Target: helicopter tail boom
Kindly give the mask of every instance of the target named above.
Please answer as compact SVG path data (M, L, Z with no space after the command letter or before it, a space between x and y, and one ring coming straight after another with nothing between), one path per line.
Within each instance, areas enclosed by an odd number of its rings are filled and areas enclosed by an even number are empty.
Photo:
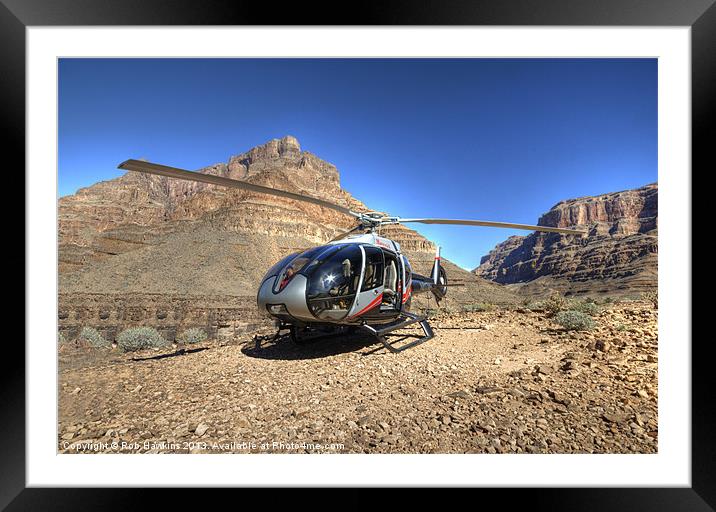
M429 277L414 273L412 275L412 285L413 293L417 293L432 292L438 302L446 296L448 287L448 282L445 270L441 264L440 247L437 247L436 254L430 276Z

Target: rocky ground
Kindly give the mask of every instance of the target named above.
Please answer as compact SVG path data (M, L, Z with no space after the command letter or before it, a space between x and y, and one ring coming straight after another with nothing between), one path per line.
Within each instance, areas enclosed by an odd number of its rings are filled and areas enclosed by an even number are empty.
M133 452L348 453L655 453L658 447L657 394L657 312L647 303L635 302L604 306L593 332L565 332L541 311L505 310L441 316L431 320L437 334L433 340L396 355L360 336L319 340L300 347L287 340L257 348L249 337L224 345L209 342L180 352L174 349L130 354L76 349L61 350L59 361L59 453Z

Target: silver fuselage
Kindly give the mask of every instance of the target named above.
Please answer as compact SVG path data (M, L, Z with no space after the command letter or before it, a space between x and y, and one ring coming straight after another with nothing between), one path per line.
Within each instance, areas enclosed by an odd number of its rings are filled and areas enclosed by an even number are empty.
M412 293L429 290L428 278L413 274L407 259L401 254L399 244L389 239L370 233L350 237L289 256L272 267L263 278L257 296L258 311L288 323L303 324L354 324L390 321L409 308Z

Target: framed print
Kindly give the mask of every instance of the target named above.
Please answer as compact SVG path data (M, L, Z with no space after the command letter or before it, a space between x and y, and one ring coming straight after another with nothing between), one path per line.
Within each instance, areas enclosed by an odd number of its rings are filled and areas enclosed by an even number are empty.
M264 10L251 3L97 4L2 1L5 122L9 150L27 171L26 347L4 374L5 449L2 503L10 509L71 507L87 499L101 507L119 506L142 487L238 487L269 486L530 487L520 495L544 508L635 508L710 510L716 503L706 348L691 339L691 166L703 166L712 135L716 9L711 1L640 3L523 2L518 8L490 2L409 5L399 2L365 5L349 20L312 14L306 6Z

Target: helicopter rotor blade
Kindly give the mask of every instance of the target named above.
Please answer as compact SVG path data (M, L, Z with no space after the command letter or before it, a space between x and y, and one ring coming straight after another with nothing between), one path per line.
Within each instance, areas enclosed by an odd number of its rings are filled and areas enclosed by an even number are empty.
M347 231L341 233L327 242L325 243L330 243L335 241L340 240L357 231L364 229L364 225L362 223Z
M483 226L491 227L508 228L535 231L551 232L576 235L586 235L585 231L573 229L551 227L512 223L474 220L446 219L428 218L409 218L405 219L401 218L398 223L411 223L435 224L458 225Z
M184 180L204 183L245 190L297 200L314 204L356 217L360 216L345 207L320 199L300 194L258 185L243 181L176 168L139 160L130 159L119 164L118 169L140 172Z
M324 243L324 245L328 244L335 241L340 240L351 234L356 231L360 230L364 228L363 224L360 224L355 227L338 235ZM294 248L297 252L301 253L311 248L312 247L304 247L300 248Z

